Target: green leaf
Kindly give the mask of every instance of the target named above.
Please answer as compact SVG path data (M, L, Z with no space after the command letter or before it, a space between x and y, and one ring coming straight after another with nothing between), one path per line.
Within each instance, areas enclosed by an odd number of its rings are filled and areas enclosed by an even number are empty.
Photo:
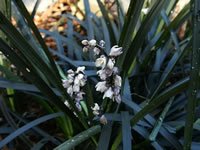
M193 36L192 41L193 39L192 50L192 68L191 72L190 77L189 87L187 92L188 92L187 112L186 116L186 120L184 134L184 150L190 150L191 148L192 140L192 136L193 126L195 115L195 108L197 95L197 91L199 88L199 84L200 80L199 79L200 61L200 51L199 53L200 45L200 41L199 43L200 35L200 26L199 15L200 5L200 1L196 0L192 1L191 2L191 6L193 10L193 27L192 25L193 31Z
M94 126L80 133L69 140L65 142L58 146L59 147L54 148L54 150L70 150L76 146L89 138L94 135L100 132L101 130L101 129L100 125L95 125L97 126Z

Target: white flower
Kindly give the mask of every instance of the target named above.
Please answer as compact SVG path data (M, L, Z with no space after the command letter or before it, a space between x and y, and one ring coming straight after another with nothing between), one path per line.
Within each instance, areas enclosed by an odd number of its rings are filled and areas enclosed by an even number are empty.
M118 68L116 67L113 68L113 73L116 74L120 73L119 72Z
M83 95L86 93L82 92L78 92L75 99L77 102L81 102L79 101L83 99Z
M121 87L121 84L122 80L120 76L118 75L116 75L114 81L115 88L116 87Z
M86 46L87 44L88 46L88 40L82 40L81 43Z
M69 87L71 83L70 84L69 80L63 80L63 86L64 88L68 88ZM73 82L73 81L72 80L72 82Z
M112 99L113 97L114 92L113 91L111 87L107 90L106 91L103 96L103 99L107 97L108 98Z
M89 49L86 45L84 48L83 46L83 52L85 53L89 51Z
M106 85L106 81L101 81L103 82L98 82L95 87L96 89L96 91L98 91L102 93L106 91L108 88Z
M107 124L107 117L106 119L105 115L102 115L100 118L100 123L105 124L103 125Z
M78 84L74 84L73 87L73 91L76 93L80 92L80 86Z
M77 75L74 80L74 84L79 85L80 85L80 80Z
M95 55L99 55L100 53L100 49L96 47L95 46L93 50Z
M100 115L99 114L100 107L99 106L96 102L94 107L91 107L92 111L93 109L93 114L96 116Z
M67 88L67 92L71 97L73 94L73 89L72 84L71 86Z
M66 72L69 74L74 74L74 71L71 69L70 69Z
M105 46L105 41L101 40L100 39L99 45L103 47Z
M121 96L119 95L115 96L114 96L113 100L115 100L119 105L121 102Z
M82 109L82 108L79 102L76 102L76 106L79 111L83 110Z
M106 57L103 55L101 55L100 58L96 59L95 65L97 66L95 67L102 67L102 69L104 69L106 64Z
M116 45L112 47L110 51L110 54L108 55L113 56L118 56L122 54L123 52L122 51L122 47L120 47L117 45Z
M82 72L83 74L85 70L85 66L80 66L82 67L78 67L76 73Z
M106 72L105 70L101 70L97 71L97 73L101 80L106 80L107 77Z
M113 60L115 59L109 59L108 62L107 66L109 69L113 69L115 61Z
M88 43L90 47L91 45L92 47L96 46L96 40L92 39L94 40L90 40Z

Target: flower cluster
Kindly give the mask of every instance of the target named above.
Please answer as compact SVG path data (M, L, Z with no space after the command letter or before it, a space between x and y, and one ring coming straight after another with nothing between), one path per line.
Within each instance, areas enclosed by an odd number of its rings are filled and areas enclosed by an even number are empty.
M86 52L90 50L91 49L93 49L94 53L97 57L95 63L96 67L99 67L100 69L97 73L101 80L101 81L96 84L96 91L98 91L104 94L103 97L103 99L107 97L118 103L122 102L121 101L120 91L121 89L121 84L122 80L120 76L119 75L118 69L119 68L115 67L115 57L121 55L122 53L122 47L120 47L116 45L111 48L109 55L108 55L103 51L105 44L106 43L102 40L97 44L96 40L92 40L88 41L87 40L83 40L82 43L84 46L83 51Z
M84 72L85 71L85 67L84 66L82 67L78 67L76 71L74 71L71 69L67 71L68 75L67 74L67 79L65 80L63 80L63 87L67 89L67 92L75 101L76 106L80 112L82 109L82 108L80 104L80 102L83 98L84 93L81 88L86 84L87 78Z

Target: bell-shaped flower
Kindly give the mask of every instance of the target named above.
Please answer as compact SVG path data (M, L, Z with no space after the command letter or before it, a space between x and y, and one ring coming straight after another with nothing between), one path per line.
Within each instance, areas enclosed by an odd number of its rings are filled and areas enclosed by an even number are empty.
M74 84L73 87L73 92L77 93L80 92L80 86L78 84Z
M67 88L67 92L71 97L73 94L73 86L71 84L71 86Z
M89 46L94 47L95 47L97 42L95 41L97 40L92 39L94 40L91 40L88 42Z
M87 44L88 46L88 40L82 40L81 43L86 46Z
M116 75L114 79L114 83L115 87L121 87L122 80L120 76L118 75Z
M115 62L115 60L111 58L108 60L107 66L109 69L113 69Z
M81 111L82 109L82 108L79 102L75 102L77 103L75 104L78 110Z
M97 71L97 73L101 80L106 80L107 77L106 72L104 69L102 70Z
M74 74L74 71L71 69L70 69L66 72L69 74Z
M66 88L70 88L68 87L72 84L68 81L70 80L63 80L63 87ZM72 82L73 82L73 81L72 80Z
M120 94L120 87L115 87L113 91L114 91L114 94L115 96Z
M106 46L105 45L105 41L104 40L100 40L99 45L102 47Z
M96 47L95 46L93 50L94 54L95 55L99 55L100 53L100 49Z
M112 99L113 97L114 92L113 91L111 87L107 90L106 90L103 96L103 99L107 97L108 98Z
M115 96L114 96L113 100L115 100L119 105L121 102L121 96L119 95Z
M89 51L89 47L88 46L84 46L83 49L82 49L84 53L87 53Z
M83 74L85 70L85 66L80 66L82 67L78 67L76 73L82 72Z
M102 93L106 91L108 88L106 85L106 81L101 81L103 82L98 82L95 87L96 89L96 91L98 91Z
M100 123L105 124L103 125L107 124L107 117L106 119L105 115L102 115L100 118Z
M104 55L101 55L100 58L97 58L95 63L96 67L102 67L103 70L105 68L107 59L106 58Z
M93 114L96 116L100 115L99 114L100 108L98 104L96 102L94 107L91 107L92 111L93 109Z
M119 71L118 67L113 67L113 74L115 74L115 75L119 73Z
M81 102L79 101L83 99L83 97L84 93L85 94L84 92L79 92L77 93L75 98L76 102Z
M117 45L116 45L112 47L110 51L110 54L108 55L113 56L118 56L122 54L123 52L122 51L122 47L120 47Z

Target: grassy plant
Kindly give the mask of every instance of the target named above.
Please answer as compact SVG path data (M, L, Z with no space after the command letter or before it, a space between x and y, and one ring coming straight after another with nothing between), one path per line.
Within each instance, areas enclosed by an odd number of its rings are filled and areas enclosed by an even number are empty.
M98 17L91 12L88 0L84 0L85 12L84 16L85 20L80 20L70 14L64 14L61 19L67 18L68 28L64 30L65 36L61 35L56 31L50 31L38 29L35 25L30 14L29 14L20 0L14 0L13 4L20 15L14 15L16 21L24 26L19 26L20 30L15 28L2 12L0 12L0 28L4 34L8 37L9 42L0 38L0 50L16 67L23 75L27 79L23 80L18 78L10 71L5 68L1 69L9 80L2 79L0 82L0 88L11 88L22 91L34 96L49 114L45 116L28 123L24 121L24 126L19 128L15 127L16 131L12 133L0 142L0 149L22 133L22 140L27 140L23 133L27 130L31 128L35 129L37 124L47 121L48 119L55 118L57 124L65 135L65 139L59 141L37 128L35 131L40 133L41 139L34 147L40 145L42 141L51 142L55 145L56 149L69 149L73 148L106 150L109 149L115 150L121 148L125 150L134 149L178 149L187 149L199 147L199 134L191 134L193 129L199 133L198 122L198 114L195 109L199 109L196 103L198 88L198 75L199 57L198 52L199 46L197 41L198 37L198 26L199 20L197 12L199 4L198 1L192 2L191 9L188 3L173 20L169 19L172 12L177 2L176 0L168 1L155 0L151 3L146 0L137 0L131 1L126 16L124 13L120 1L116 0L117 11L117 15L114 14L104 6L100 0L97 0L102 16ZM105 40L105 48L97 45L102 51L105 56L113 57L109 54L115 44L123 47L123 52L116 61L116 64L119 69L119 74L122 78L121 97L121 102L119 105L108 98L103 99L101 94L96 91L94 87L100 79L96 74L97 70L92 50L88 54L83 52L82 40L89 40L87 42L95 39L96 41ZM85 97L80 103L82 110L78 110L73 99L62 85L62 79L67 80L69 76L67 70L72 69L75 71L79 66L85 66L85 74L88 76L87 83L82 90L86 93ZM176 34L176 30L186 21L190 21L193 12L194 27L189 24L183 40L179 40ZM40 34L40 32L56 40L57 46L57 51L47 47ZM84 35L73 29L73 24L72 20L76 20L86 32ZM95 102L103 108L100 113L103 115L93 115ZM67 45L68 56L64 55L63 43ZM16 120L23 120L23 118L18 116L14 113L13 116ZM55 61L51 55L52 53L58 56L59 60ZM191 47L193 47L192 59L192 63L190 63ZM71 107L71 108L65 106L66 99ZM144 14L143 9L148 7L148 12ZM187 109L184 108L187 103L187 99L189 99ZM192 65L191 77L188 76ZM13 112L7 110L8 114ZM29 37L27 41L24 37ZM100 123L104 123L100 128ZM193 28L193 34L190 33Z

